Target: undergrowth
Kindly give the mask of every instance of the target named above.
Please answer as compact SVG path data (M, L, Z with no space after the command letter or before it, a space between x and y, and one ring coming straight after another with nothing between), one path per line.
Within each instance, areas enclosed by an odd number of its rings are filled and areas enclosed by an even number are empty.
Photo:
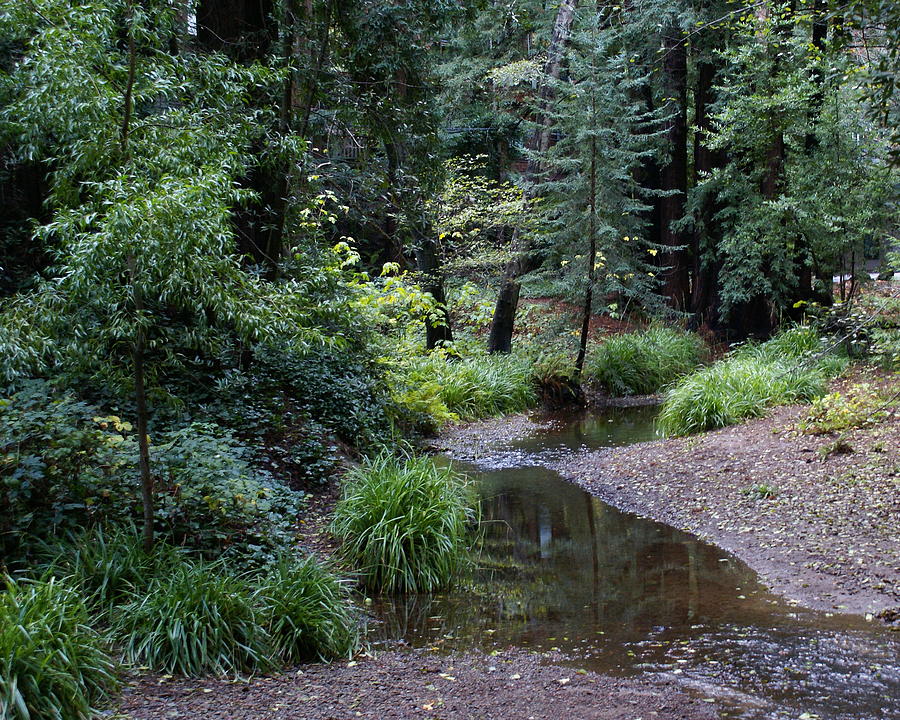
M106 641L90 624L87 608L78 591L57 579L17 581L7 577L0 595L0 717L4 720L35 720L39 719L86 720L96 715L99 707L117 685L114 662L109 653Z
M654 393L695 369L700 363L704 348L702 341L696 334L665 327L655 327L644 331L613 336L592 347L587 357L585 368L585 378L612 395L617 396Z
M761 416L771 406L812 400L824 392L827 377L843 368L843 360L823 352L821 341L812 329L800 327L789 330L760 345L748 345L735 350L725 359L685 377L667 392L658 419L660 430L667 435L684 435L727 426L748 418Z
M537 400L531 364L527 358L516 356L478 355L457 359L436 351L428 356L414 357L404 361L392 372L391 381L395 403L407 414L409 424L423 431L433 431L445 423L460 420L472 420L523 411L535 405Z
M332 531L343 540L341 552L359 571L362 583L369 589L391 593L436 591L450 586L467 553L468 526L474 518L473 497L465 479L449 469L439 468L427 457L400 459L383 453L349 474L345 481L343 495L335 510Z

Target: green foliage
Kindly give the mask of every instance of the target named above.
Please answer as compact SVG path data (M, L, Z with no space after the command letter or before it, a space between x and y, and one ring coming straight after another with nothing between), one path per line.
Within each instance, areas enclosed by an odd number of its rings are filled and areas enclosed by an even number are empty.
M711 243L705 254L706 262L718 265L722 316L750 301L765 299L774 309L785 310L799 298L831 296L831 280L852 254L862 259L868 242L891 233L897 222L890 203L896 196L896 173L887 161L888 133L868 120L862 97L866 74L854 54L846 51L846 37L837 32L820 48L810 42L807 14L774 4L765 15L749 13L740 21L735 39L724 53L708 146L714 151L727 153L728 162L698 182L688 208L701 222L710 222L721 239ZM700 218L709 196L716 199L715 217ZM812 288L802 286L797 279L808 273L816 275Z
M26 383L22 390L0 401L0 497L9 511L0 518L3 545L9 555L18 554L27 538L44 538L95 523L130 521L139 517L136 443L131 425L67 394L57 394L45 383ZM215 554L225 551L266 557L286 541L303 498L251 464L250 452L236 442L230 433L214 425L196 423L152 437L151 453L157 467L157 528L175 541Z
M267 669L272 666L271 645L259 609L255 603L246 577L234 576L223 563L185 562L152 579L147 588L117 610L113 624L113 633L122 645L127 662L163 672L182 675L223 674Z
M337 577L334 572L313 557L300 560L282 555L258 581L255 599L259 604L274 651L282 662L292 664L320 659L325 660L351 655L358 645L359 639L358 618L350 603L348 586Z
M852 386L846 393L834 392L815 399L799 426L804 433L816 435L829 433L861 427L866 424L879 422L888 416L884 403L884 398L869 384L863 383Z
M655 257L663 248L650 239L648 216L657 192L647 183L642 169L656 158L662 125L662 111L648 106L649 75L634 63L632 44L635 40L623 25L604 16L615 11L606 8L601 12L576 13L566 54L566 72L558 79L544 77L549 89L537 95L535 118L547 116L552 122L552 133L558 137L545 152L531 154L532 163L539 168L529 192L541 198L536 205L540 218L536 241L547 250L543 273L558 282L568 300L582 300L589 273L593 278L594 302L613 295L663 311L657 288ZM590 254L591 242L597 247L594 258ZM547 109L543 109L548 93L551 100Z
M426 457L399 459L383 453L350 473L346 479L342 496L335 510L332 531L344 541L340 553L359 571L363 584L372 590L388 592L431 592L449 587L466 556L469 523L474 519L473 498L464 478L451 470L439 468Z
M778 496L779 492L777 488L768 484L760 483L741 490L743 494L755 500L767 500L772 499Z
M133 463L123 448L129 427L111 416L105 416L99 409L67 394L59 395L45 382L24 383L21 390L0 400L0 502L6 510L0 516L0 541L7 557L17 554L19 540L28 535L42 537L85 525L98 517L109 515L119 516L132 514L136 500L132 492L123 492L122 481L133 490L137 479L127 478Z
M658 420L660 428L666 435L685 435L730 425L745 419L763 415L768 407L813 399L824 391L826 372L835 369L837 362L819 360L815 353L822 351L821 341L812 329L800 327L789 330L762 344L744 346L725 359L684 378L667 392Z
M478 355L457 360L442 353L433 353L424 357L414 357L398 364L390 378L395 403L416 428L435 429L443 423L460 419L469 420L522 411L534 405L537 400L530 361L520 356L496 356Z
M269 557L290 540L293 523L302 506L303 495L291 490L267 473L257 469L251 464L251 451L235 442L231 434L212 424L196 424L161 434L152 451L160 479L158 486L157 519L160 530L179 544L191 546L214 555L224 552L235 553L256 557Z
M116 687L115 666L103 637L90 626L86 607L78 591L53 578L17 581L5 576L5 586L0 595L0 716L5 720L32 720L39 718L62 720L89 720L95 716L101 704Z
M752 358L767 362L792 361L817 361L827 354L823 341L816 329L810 326L797 326L785 330L763 343L750 343L739 347L731 353L735 357Z
M694 334L670 328L655 327L645 331L609 337L590 349L585 368L585 378L612 395L630 395L655 393L679 378L691 372L700 363L704 348L701 339Z
M66 582L76 588L95 618L106 616L131 594L143 594L153 578L164 574L179 562L178 551L170 545L158 544L150 554L144 550L138 530L133 525L105 527L98 525L45 548L45 553L49 558L49 573L55 576L64 576Z
M114 635L122 645L127 661L159 671L189 676L264 671L280 664L346 657L359 645L358 617L350 602L348 587L332 570L312 557L304 559L283 555L257 573L235 574L231 567L221 561L210 563L175 557L169 564L158 564L146 583L133 586L126 599L112 613Z

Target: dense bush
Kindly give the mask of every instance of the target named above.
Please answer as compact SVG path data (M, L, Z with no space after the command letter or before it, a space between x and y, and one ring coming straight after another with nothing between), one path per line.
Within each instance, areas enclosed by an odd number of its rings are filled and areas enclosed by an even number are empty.
M302 507L303 495L291 490L268 473L255 468L251 461L251 451L235 441L230 432L209 424L193 424L178 430L161 434L154 448L154 468L159 475L156 516L158 528L177 543L201 549L213 555L226 551L261 557L270 557L290 539L293 524Z
M122 516L134 514L137 501L137 479L127 477L134 461L123 448L130 425L113 416L103 416L99 409L68 394L58 394L45 382L33 381L24 384L19 391L0 399L0 501L5 510L0 515L0 545L8 558L16 553L20 538L26 535L41 537L85 525L97 518L108 515Z
M819 357L823 347L817 335L809 328L796 328L785 332L762 344L741 347L724 360L687 376L668 391L658 418L660 428L666 435L683 435L726 426L747 418L761 416L769 406L811 400L824 392L826 376L841 366L840 360L828 355Z
M20 554L24 537L45 538L97 523L126 522L140 517L136 440L130 424L68 394L56 394L46 383L34 382L0 401L0 503L8 510L0 515L0 543L8 558ZM194 424L173 431L154 433L151 451L157 480L157 530L181 543L216 554L239 545L242 552L271 556L289 535L291 525L301 506L302 496L253 466L249 450L238 444L230 433L212 424Z
M249 590L247 579L234 576L223 563L183 562L166 573L152 579L145 591L135 594L132 601L121 606L114 615L113 631L123 647L126 660L158 671L182 675L217 674L265 669L272 665L270 638L262 625L262 618Z
M320 659L331 659L352 654L359 640L359 632L356 614L349 602L349 588L332 571L312 557L300 560L289 557L282 557L272 565L259 580L255 596L275 653L284 663L295 663Z
M615 396L655 393L695 369L700 363L704 345L697 335L678 330L661 327L655 327L645 331L613 336L592 347L586 360L585 379Z
M15 581L6 577L4 590L0 594L0 717L4 720L36 720L40 718L63 720L87 720L95 715L97 707L116 686L115 665L108 654L105 641L89 624L87 610L77 591L54 579L35 581Z
M325 349L300 354L285 348L259 348L247 372L233 371L221 378L213 393L196 397L200 412L242 434L263 439L286 428L298 429L309 425L308 437L319 437L322 429L348 443L364 449L377 445L390 437L390 425L387 419L388 394L379 384L377 371L364 354L350 347L341 352Z
M343 494L335 510L332 531L344 541L340 552L359 570L363 584L370 589L391 592L428 592L448 587L466 555L467 527L474 516L471 492L464 478L450 470L438 468L428 457L400 459L383 454L348 474L345 482Z

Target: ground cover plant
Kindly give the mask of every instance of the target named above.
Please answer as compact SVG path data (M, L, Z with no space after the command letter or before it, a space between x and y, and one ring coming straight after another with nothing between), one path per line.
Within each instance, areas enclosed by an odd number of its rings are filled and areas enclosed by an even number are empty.
M834 392L815 399L799 424L801 431L807 434L819 435L861 427L866 424L879 422L888 416L888 398L882 393L877 392L871 384L862 383L851 386L846 392Z
M608 337L589 349L584 375L587 381L598 386L611 395L617 396L655 393L679 378L691 372L700 364L703 354L703 344L697 335L676 329L663 327L653 327L647 330Z
M390 593L405 592L429 592L449 587L465 559L470 538L469 527L475 517L471 492L464 477L447 468L440 468L427 457L398 458L385 453L367 462L346 477L342 496L335 509L331 530L342 540L341 555L358 570L361 583L370 590Z
M842 361L827 353L815 332L808 328L796 328L787 331L762 344L742 346L725 359L685 377L667 392L658 419L660 430L667 435L685 435L731 425L744 419L761 416L770 406L812 400L823 393L827 376L843 365Z
M254 598L260 607L273 650L281 662L288 664L347 657L357 648L360 640L359 620L349 598L349 586L328 567L313 557L299 559L289 556L283 556L266 568L256 582L257 587Z
M106 639L94 628L78 589L52 577L35 580L16 580L4 576L4 587L0 594L0 717L4 720L35 720L39 718L62 720L86 720L92 718L117 685L116 666Z

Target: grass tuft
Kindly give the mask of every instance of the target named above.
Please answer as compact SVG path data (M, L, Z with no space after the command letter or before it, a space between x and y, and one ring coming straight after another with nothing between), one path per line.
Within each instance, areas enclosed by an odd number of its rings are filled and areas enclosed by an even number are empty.
M619 396L654 393L695 369L700 363L704 347L701 339L695 334L664 327L655 327L645 331L613 336L592 348L587 357L585 368L585 379L615 396Z
M153 579L145 592L136 595L116 612L113 628L115 634L122 643L126 660L133 664L149 667L156 671L181 675L222 674L269 669L272 665L270 637L264 628L246 578L233 576L223 563L183 562L168 573Z
M300 560L282 556L261 579L256 595L275 652L282 661L289 664L320 659L326 660L353 655L359 643L359 626L355 611L350 603L348 587L328 568L312 557Z
M180 561L177 549L158 541L151 554L144 552L140 531L132 524L108 527L96 526L55 545L49 546L46 551L51 557L50 570L55 576L64 576L69 583L79 589L89 609L94 613L109 614L115 605L135 594L143 594L153 579Z
M399 405L423 417L418 423L434 429L449 421L477 419L524 411L538 402L530 360L517 356L479 355L462 359L451 359L441 353L433 353L429 356L413 358L396 371L393 383L396 387L394 396Z
M6 577L5 588L0 594L0 717L4 720L34 720L41 718L84 720L95 716L99 705L116 686L115 665L108 654L104 638L89 625L87 608L76 590L55 579L15 581Z
M827 376L842 366L841 361L827 355L820 358L816 355L822 351L821 342L814 332L807 328L795 328L779 335L764 344L743 346L722 361L687 376L668 391L658 418L659 427L665 435L684 435L727 426L748 418L759 417L771 406L811 400L824 393Z
M398 459L387 454L382 454L349 474L345 481L343 495L336 508L332 528L334 534L343 539L342 554L360 570L362 583L372 590L389 592L429 592L448 588L466 555L467 525L475 518L471 493L464 478L451 470L438 468L428 457Z

